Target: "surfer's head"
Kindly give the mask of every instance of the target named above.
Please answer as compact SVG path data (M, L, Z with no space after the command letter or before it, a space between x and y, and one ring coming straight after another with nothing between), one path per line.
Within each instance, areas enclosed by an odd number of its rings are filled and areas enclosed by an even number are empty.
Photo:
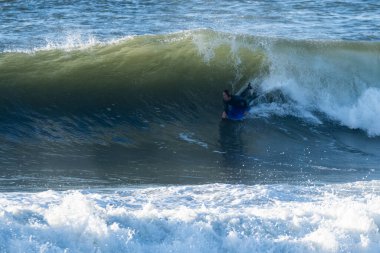
M231 95L228 89L225 89L223 92L223 100L225 101L229 101L231 99Z

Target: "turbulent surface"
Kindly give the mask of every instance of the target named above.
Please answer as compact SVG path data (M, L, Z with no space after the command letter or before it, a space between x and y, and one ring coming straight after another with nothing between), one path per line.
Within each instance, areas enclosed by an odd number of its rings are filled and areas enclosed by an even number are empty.
M377 252L380 241L379 228L380 216L379 181L318 186L270 185L247 186L218 184L197 186L157 187L137 188L91 192L85 191L26 193L4 193L0 195L0 214L1 244L0 249L4 252L86 252L90 251L101 252L129 251L138 252L318 252Z

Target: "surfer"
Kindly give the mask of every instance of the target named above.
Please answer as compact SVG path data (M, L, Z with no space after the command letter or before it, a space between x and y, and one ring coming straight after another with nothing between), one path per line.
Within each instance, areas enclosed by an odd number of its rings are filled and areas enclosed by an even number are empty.
M223 92L223 96L224 110L222 114L222 119L226 119L239 120L243 119L248 110L248 103L246 98L249 94L249 90L253 89L250 83L248 85L240 95L231 95L228 89L224 90Z

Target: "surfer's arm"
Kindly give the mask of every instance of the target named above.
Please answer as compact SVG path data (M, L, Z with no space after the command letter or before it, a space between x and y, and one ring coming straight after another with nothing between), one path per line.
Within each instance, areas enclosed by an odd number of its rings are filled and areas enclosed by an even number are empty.
M240 93L240 97L241 97L245 99L251 95L252 86L250 82L245 89Z

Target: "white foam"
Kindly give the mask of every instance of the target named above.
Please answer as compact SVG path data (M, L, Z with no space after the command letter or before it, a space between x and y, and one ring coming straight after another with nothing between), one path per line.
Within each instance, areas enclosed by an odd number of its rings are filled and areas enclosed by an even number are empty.
M31 193L0 193L0 252L7 252L244 252L379 252L380 248L380 181L344 184L317 186L276 185L259 185L253 186L217 184L194 186L156 187L99 191L79 191Z
M262 90L267 93L279 89L287 96L293 100L286 109L282 114L295 115L294 111L302 112L297 116L310 118L314 111L320 112L348 127L362 129L372 136L380 135L380 121L376 118L380 111L380 94L378 70L379 66L376 54L362 50L354 50L344 44L324 44L320 42L314 45L310 43L307 45L303 43L287 44L276 43L265 45L271 64L270 74L261 85ZM364 48L370 45L356 45ZM274 109L271 113L278 113Z
M30 49L30 48L7 49L2 52L9 53L13 52L22 53L27 53L32 54L40 51L59 50L67 51L80 50L88 49L95 46L101 46L108 45L117 44L123 41L129 40L135 38L135 36L126 36L106 41L102 41L95 36L90 34L83 34L80 32L75 31L71 32L66 32L63 36L55 38L46 38L44 45L34 47Z
M380 112L380 88L368 88L360 95L358 99L354 104L347 106L343 106L339 107L332 105L328 111L329 114L340 121L345 125L351 128L358 128L366 130L370 136L375 136L380 135L380 122L379 118Z
M195 138L194 137L194 133L180 133L179 136L180 139L185 141L191 144L195 144L200 146L204 148L208 148L208 144Z
M322 124L322 123L318 117L316 116L311 112L307 110L303 107L297 104L291 104L287 103L283 104L273 103L269 103L265 104L260 104L256 106L254 106L250 109L249 113L251 117L271 117L272 115L276 115L281 117L288 116L293 116L303 118L309 122L315 124Z

